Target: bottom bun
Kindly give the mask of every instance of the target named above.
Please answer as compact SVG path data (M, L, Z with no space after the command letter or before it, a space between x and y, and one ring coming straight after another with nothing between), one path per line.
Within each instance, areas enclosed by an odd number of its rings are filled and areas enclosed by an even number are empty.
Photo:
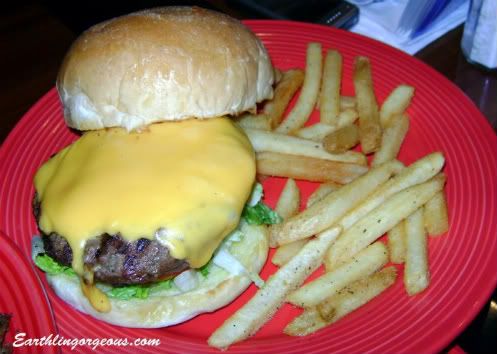
M230 303L250 285L251 281L246 275L234 275L212 264L206 277L199 274L199 285L193 290L186 292L181 292L175 287L152 294L146 299L136 299L124 300L109 298L112 308L110 312L104 313L97 312L82 293L78 277L63 274L53 275L46 274L48 282L60 298L81 312L88 314L98 319L116 325L137 328L156 328L169 326L183 322L202 313L214 311ZM231 254L237 258L250 272L259 273L267 258L268 249L267 227L261 226L249 225L243 221L240 226L244 237L239 241L232 244L229 249Z

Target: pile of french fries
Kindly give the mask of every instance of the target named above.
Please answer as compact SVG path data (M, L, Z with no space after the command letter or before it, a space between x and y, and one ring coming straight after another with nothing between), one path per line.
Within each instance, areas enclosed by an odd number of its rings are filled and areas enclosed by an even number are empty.
M409 118L406 111L414 94L414 87L399 84L379 106L373 87L371 63L367 57L355 57L353 79L355 97L341 95L342 57L338 51L329 50L324 59L320 43L308 43L305 72L299 69L278 72L274 98L265 104L259 114L247 114L236 119L247 134L256 152L258 175L288 177L275 209L283 219L282 223L270 226L270 245L276 249L271 262L280 268L268 279L251 300L228 319L209 337L208 344L218 348L225 348L254 334L285 302L300 307L304 310L285 327L284 333L293 336L307 335L333 323L365 304L396 282L398 268L404 266L403 284L409 297L419 294L429 286L428 236L443 235L449 228L446 200L444 189L446 178L442 171L445 161L441 152L434 152L406 166L396 159L409 127ZM320 183L301 210L301 196L296 180L306 180ZM314 109L319 109L320 122L305 126ZM322 266L322 275L303 285L307 278ZM290 101L301 90L293 108L284 116Z

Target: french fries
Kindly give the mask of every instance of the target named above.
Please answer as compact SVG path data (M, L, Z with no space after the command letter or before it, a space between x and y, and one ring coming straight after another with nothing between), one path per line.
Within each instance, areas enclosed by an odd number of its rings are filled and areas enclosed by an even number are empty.
M306 206L308 208L312 205L324 198L328 194L337 190L342 186L340 185L332 182L328 182L320 185L309 197L307 201Z
M404 114L404 115L398 117L394 117L390 119L389 125L384 128L382 139L381 146L375 154L374 159L372 162L372 166L375 166L385 162L396 158L401 147L403 141L407 133L409 126L409 120L408 116Z
M268 117L264 114L255 114L247 113L239 116L234 119L242 128L246 128L264 130L271 130L271 126Z
M359 115L359 132L362 151L367 154L377 151L381 144L382 129L380 123L378 108L375 95L373 90L373 86L370 63L368 58L362 57L357 57L355 61L353 79L357 102L357 108Z
M400 85L394 89L383 103L380 110L380 121L382 126L385 127L389 125L392 118L396 116L402 115L406 109L409 105L414 94L414 88L410 86L406 85Z
M330 247L325 260L328 271L337 267L345 263L348 259L356 254L415 211L420 208L438 192L443 189L445 182L445 176L439 175L430 180L421 184L410 187L402 191L397 193L388 199L380 206L369 213L342 234L340 238Z
M405 223L404 219L391 229L388 233L388 243L387 241L389 251L390 259L392 263L400 264L405 262L406 244Z
M334 50L331 50L327 52L324 64L322 84L320 96L320 118L321 122L336 126L338 123L337 119L340 111L340 94L342 70L342 57L340 53Z
M404 273L404 283L407 293L411 296L420 293L428 287L430 281L430 277L428 267L427 240L427 235L424 226L422 209L419 209L408 217L405 222L406 238L406 255Z
M351 149L356 146L359 142L359 131L357 125L352 124L339 128L339 129L327 135L323 140L323 147L327 152L336 154L337 153L343 153Z
M318 96L321 81L322 67L322 61L321 44L317 43L309 43L307 49L305 74L303 86L299 97L296 104L283 122L275 129L277 132L286 134L291 133L297 130L305 124L313 110Z
M272 176L286 177L301 180L306 180L316 182L326 182L331 181L342 184L348 183L367 172L368 168L363 165L339 162L294 155L266 152L261 152L256 155L257 169L258 173L265 175Z
M425 204L424 209L424 218L425 226L427 231L430 236L438 236L443 234L448 231L449 227L448 213L446 199L444 191L440 191L429 201Z
M340 99L340 110L343 111L347 109L350 109L355 110L356 108L356 98L352 96L346 96L342 95Z
M363 176L359 177L352 182L343 186L336 191L328 195L307 209L280 224L270 226L270 244L272 247L312 236L322 231L331 226L347 213L358 205L380 185L384 183L389 177L404 167L398 161L392 161L371 170Z
M256 152L271 152L309 157L319 159L333 161L366 165L367 163L366 157L361 153L353 151L347 151L337 154L327 152L320 143L292 136L252 129L244 129Z
M287 219L292 216L298 213L300 206L300 191L297 185L293 179L288 179L281 193L278 201L276 205L275 210L283 219Z
M304 80L304 72L300 69L292 69L282 73L281 79L275 87L273 99L266 103L263 108L263 114L267 116L272 130L276 128L281 122L286 109L290 101L300 87L301 87Z
M305 244L306 244L307 240L298 240L278 247L272 258L272 262L274 265L281 266L285 264L301 250Z
M362 277L369 275L378 270L388 262L388 254L387 249L383 243L379 242L375 242L360 252L346 263L332 271L328 272L290 294L287 298L287 301L297 306L304 307L309 307L317 305L327 298L336 294L339 290Z
M308 242L305 245L296 256L283 266L265 282L264 286L258 290L255 296L229 318L209 337L208 342L209 345L217 348L224 349L234 343L247 338L257 331L265 322L269 320L283 303L288 294L302 284L307 277L320 266L323 257L330 244L334 241L341 231L340 227L336 227Z
M339 291L339 293L327 299L317 306L305 309L303 313L286 326L284 330L285 334L293 336L302 336L311 334L322 328L335 322L362 306L380 294L395 282L397 275L396 267L388 267L367 277L361 279L351 284Z
M357 120L359 114L355 110L347 108L339 113L337 120L337 124L333 125L322 123L317 123L300 129L294 133L297 136L310 140L317 141L321 142L324 138L326 136L345 126L352 124Z

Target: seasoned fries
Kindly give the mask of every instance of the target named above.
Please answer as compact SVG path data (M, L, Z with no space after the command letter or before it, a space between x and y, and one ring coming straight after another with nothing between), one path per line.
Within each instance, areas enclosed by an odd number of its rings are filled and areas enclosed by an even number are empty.
M358 127L354 124L350 124L339 129L327 135L323 140L323 148L330 153L343 153L351 149L356 146L359 142L359 132Z
M342 184L348 183L367 172L368 168L363 165L339 162L294 155L284 154L269 152L264 152L256 154L257 162L257 171L261 174L271 176L287 177L300 180L306 180L316 182L326 182L331 181Z
M313 158L333 161L366 165L367 161L364 155L355 151L348 151L337 154L327 152L320 143L292 136L252 129L244 129L256 152L270 152L310 157Z
M309 43L307 50L305 75L302 89L296 104L286 118L276 129L277 132L286 134L291 133L297 130L305 124L313 110L318 96L321 81L322 67L322 61L321 44L317 43Z
M307 240L299 240L294 242L283 245L278 247L272 258L272 263L278 266L281 266L285 264L302 249L305 244L306 244Z
M278 201L276 205L275 210L283 219L287 219L292 216L298 213L300 206L300 191L297 185L293 179L288 179L281 193Z
M391 263L395 263L400 264L405 262L406 244L405 223L404 219L391 229L388 233L388 246Z
M270 244L272 247L297 240L306 238L318 233L333 225L349 211L358 205L380 185L384 183L389 177L404 167L398 161L392 161L371 170L363 176L359 177L352 182L343 186L336 191L328 195L307 209L280 224L270 226Z
M263 287L258 290L254 297L228 319L209 337L208 341L209 345L222 349L227 348L229 345L247 338L257 331L265 322L269 320L283 303L287 295L303 283L306 278L320 266L323 256L330 244L334 241L341 231L340 227L336 227L308 242L306 244L296 256L283 266L267 280Z
M268 118L271 128L272 129L276 128L281 122L288 104L299 88L301 87L304 80L304 72L299 69L292 69L282 73L281 79L275 87L273 99L266 103L263 108L263 112Z
M424 211L424 218L425 226L427 231L430 236L438 236L447 232L449 228L449 224L447 206L446 199L444 191L440 191L429 201L425 204Z
M271 130L271 126L268 117L264 114L255 114L247 113L239 116L234 119L242 128L247 129L245 128L264 130Z
M396 158L400 149L405 136L407 133L409 126L409 120L407 115L400 116L391 118L389 124L384 129L383 133L381 146L379 150L375 153L374 159L372 162L372 166L375 166L385 162Z
M373 86L370 63L368 58L362 57L357 57L355 62L353 78L357 102L357 108L359 115L359 132L362 151L367 154L377 151L381 144L382 129L380 123L378 108L375 95L373 90Z
M351 96L346 96L342 95L340 99L340 110L343 111L347 109L350 109L355 110L356 108L356 98Z
M404 273L404 282L407 293L411 296L420 293L429 286L430 278L428 267L427 240L427 235L424 228L422 208L418 210L408 217L405 222L406 238L406 255Z
M339 239L330 247L325 260L327 270L334 269L346 262L350 258L366 247L392 228L415 211L420 208L438 192L443 189L445 182L445 176L439 175L424 183L410 187L394 195L388 199L380 206L372 211L343 233Z
M388 254L387 249L384 244L380 242L376 242L363 250L353 257L346 263L332 271L328 272L290 294L287 298L287 301L297 306L304 307L308 307L315 306L329 297L334 295L344 287L365 276L369 275L378 270L388 262Z
M312 125L302 128L295 132L296 136L306 139L320 142L328 135L345 126L352 124L357 120L358 116L357 111L351 109L347 109L340 112L337 119L337 124L333 126L328 124L322 123L316 123Z
M340 111L340 94L342 70L342 57L340 53L333 50L327 52L324 64L322 84L320 96L320 118L321 122L337 126L338 122L337 118Z
M409 105L414 94L414 88L410 86L406 85L400 85L394 89L383 103L380 110L380 121L382 126L385 127L390 124L390 120L396 116L402 115L406 109Z
M342 186L340 185L332 182L328 182L320 185L309 197L307 201L306 206L308 208L312 205L324 198L328 194L337 190Z

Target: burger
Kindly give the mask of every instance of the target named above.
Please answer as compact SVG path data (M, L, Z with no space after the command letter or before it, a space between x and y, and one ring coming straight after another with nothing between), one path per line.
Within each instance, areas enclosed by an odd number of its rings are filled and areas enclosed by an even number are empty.
M258 273L266 261L268 246L265 223L278 222L278 216L260 201L261 189L255 182L255 155L249 140L228 116L255 109L256 104L272 96L273 70L266 49L254 34L238 21L220 13L193 7L165 7L137 12L101 23L87 30L73 43L64 60L57 79L57 88L68 127L82 132L77 140L53 156L39 168L34 177L35 192L33 210L41 236L33 238L33 260L46 274L48 282L59 297L80 311L112 324L130 327L162 327L182 322L200 313L213 311L229 303L253 282L261 283Z

